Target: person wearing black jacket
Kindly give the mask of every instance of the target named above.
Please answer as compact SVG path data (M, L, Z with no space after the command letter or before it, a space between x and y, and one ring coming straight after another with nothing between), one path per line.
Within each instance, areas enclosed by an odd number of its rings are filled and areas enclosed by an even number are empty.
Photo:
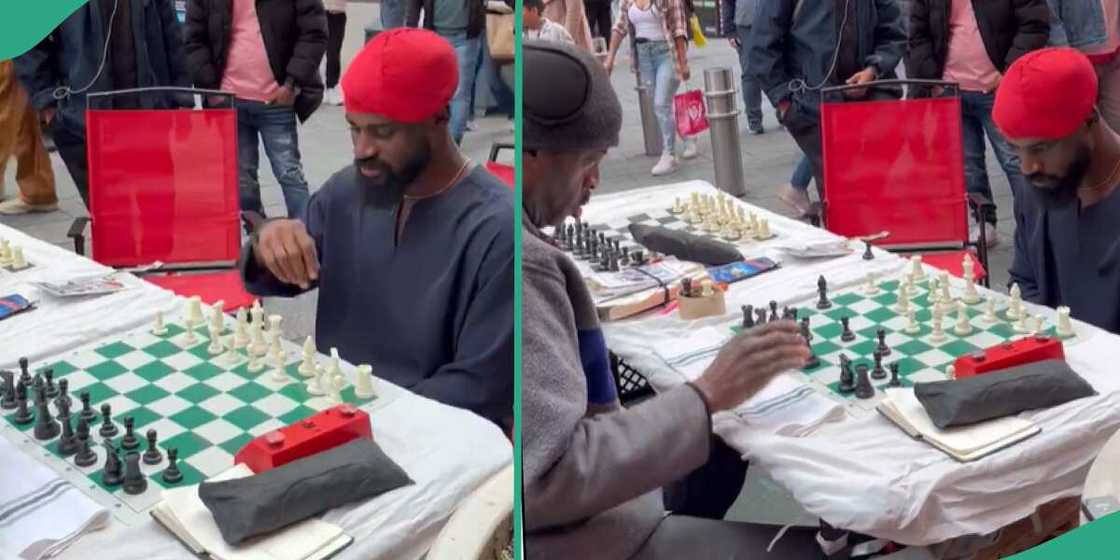
M1025 188L1018 158L992 121L991 115L996 90L1004 72L1016 59L1029 52L1047 46L1050 34L1050 13L1046 0L914 0L911 5L909 48L907 60L908 76L918 79L943 80L958 83L960 90L966 189L993 202L985 161L985 135L990 142L997 158L1009 181L1013 195ZM978 238L979 227L988 227L987 236L988 246L999 244L994 202L984 216L977 215L973 238ZM918 92L919 95L941 95L940 87L931 92Z
M310 195L303 173L298 145L297 120L305 122L323 101L324 86L318 70L327 45L327 28L325 11L321 0L188 0L185 35L187 63L196 87L229 91L235 94L238 119L239 174L241 209L264 214L257 175L259 159L258 136L262 140L273 171L282 189L289 218L302 215Z

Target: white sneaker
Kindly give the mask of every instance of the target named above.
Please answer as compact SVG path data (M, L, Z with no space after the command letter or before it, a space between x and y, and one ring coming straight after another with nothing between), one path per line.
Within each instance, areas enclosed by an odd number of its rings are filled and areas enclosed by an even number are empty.
M338 106L342 105L341 96L340 96L338 88L328 88L325 92L324 96L324 100L327 104L331 105Z
M998 231L995 227L985 221L984 223L986 238L986 246L990 249L999 245L1001 241ZM975 242L979 242L980 230L980 225L973 222L970 226L970 230L969 235L971 240Z
M25 202L17 196L0 203L0 214L7 215L17 215L31 213L41 213L52 212L58 210L58 203L32 205Z
M654 176L661 176L670 174L674 172L678 169L678 163L674 155L670 153L663 153L656 165L652 168L651 173Z
M698 156L698 146L695 138L685 138L681 158L685 160L689 160Z
M811 200L808 194L805 190L798 189L787 183L779 188L777 195L779 199L797 213L802 215L808 212L811 206Z

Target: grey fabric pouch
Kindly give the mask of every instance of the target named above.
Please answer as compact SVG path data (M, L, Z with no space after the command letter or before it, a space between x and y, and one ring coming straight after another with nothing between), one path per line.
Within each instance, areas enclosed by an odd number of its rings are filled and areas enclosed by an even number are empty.
M408 475L372 441L361 438L354 441L253 476L225 481L202 483L199 488L199 497L213 515L224 540L231 545L236 545L251 537L272 531L352 501L369 498L412 483Z
M1016 414L1026 410L1046 408L1096 394L1093 388L1070 368L1066 362L1058 360L1047 360L955 380L914 384L914 392L935 425L943 429Z
M680 260L699 263L709 266L722 265L744 260L743 255L731 244L682 231L661 227L642 224L630 224L629 230L635 241L650 250L676 257Z

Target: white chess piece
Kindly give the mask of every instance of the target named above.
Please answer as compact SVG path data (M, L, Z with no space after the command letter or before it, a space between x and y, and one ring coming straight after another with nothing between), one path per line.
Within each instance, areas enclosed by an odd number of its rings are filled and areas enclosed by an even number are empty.
M758 240L765 240L769 239L774 236L771 232L768 219L761 219L759 225Z
M983 319L986 323L995 323L999 321L998 316L996 312L996 306L994 298L988 297L986 305L986 310Z
M268 317L269 329L270 335L278 335L282 332L280 326L282 321L282 317L277 314L273 314Z
M966 253L962 260L962 264L963 276L966 280L970 279L975 280L974 263L970 253Z
M298 370L301 375L305 377L310 377L315 375L317 368L315 357L317 351L312 337L308 336L305 340L303 347L303 360Z
M910 294L905 284L900 286L898 293L898 299L896 307L897 312L903 315L907 313L910 308Z
M211 310L210 323L219 334L224 330L224 300L220 300L211 305Z
M156 314L153 327L151 333L158 336L161 336L167 333L167 329L164 323L163 311L157 311Z
M1018 333L1029 333L1029 328L1027 322L1029 315L1025 310L1020 310L1018 313L1018 317L1016 322L1013 327L1014 331Z
M274 337L271 347L271 353L273 360L273 380L279 382L283 382L287 380L286 369L286 356L281 345L280 338Z
M911 255L910 260L911 269L910 272L909 277L915 280L922 280L925 276L924 270L922 264L922 257L919 255Z
M1072 326L1071 319L1071 309L1067 306L1061 306L1057 308L1056 334L1061 337L1070 337L1076 334Z
M948 379L956 379L956 374L954 365L950 365L946 367L946 371L945 372Z
M340 363L340 357L337 348L333 347L331 349L331 357L330 368L328 371L328 375L332 377L336 375L342 375Z
M247 367L248 371L256 373L263 369L263 365L260 361L260 355L251 351L248 353L249 357L249 361Z
M335 404L343 404L343 399L341 393L342 388L345 386L345 379L340 375L332 377L328 390L330 400Z
M244 347L249 341L249 329L247 312L243 307L237 311L235 329L232 348L238 349Z
M947 272L942 272L938 282L941 292L939 300L947 304L953 302L954 300L950 291L951 283Z
M198 325L202 323L204 319L201 307L201 298L198 296L193 296L188 299L188 320L194 325Z
M920 332L920 326L916 319L916 311L912 308L907 313L908 323L903 332L910 334L916 334Z
M981 298L976 288L975 280L972 278L965 278L965 288L961 298L963 302L969 305L973 305L980 302Z
M306 383L306 389L309 394L317 396L325 395L325 391L322 382L323 378L325 377L323 368L317 368L316 374L308 379Z
M1030 322L1028 326L1028 331L1031 336L1037 335L1043 330L1045 323L1045 318L1041 315L1037 315L1030 319Z
M931 306L935 305L940 302L940 292L938 288L938 280L936 276L931 276L928 285L928 301Z
M932 321L933 331L930 336L929 339L934 342L940 342L945 340L946 338L942 325L943 313L939 305L934 307L932 315Z
M27 268L28 264L25 259L23 249L21 246L16 246L12 249L11 258L11 267L16 270Z
M680 197L674 197L674 203L671 210L672 213L677 214L683 212L683 208Z
M252 319L251 328L252 342L249 348L250 353L263 354L267 349L267 344L264 335L264 311L259 305L255 305L250 311Z
M868 276L865 283L864 290L864 294L868 296L873 296L879 294L879 289L876 281L873 276Z
M215 329L215 325L212 323L208 325L208 331L210 339L210 344L207 351L212 355L218 355L224 352L225 349L221 341L220 333Z
M1009 292L1009 306L1006 315L1008 319L1013 320L1019 319L1023 311L1021 307L1021 291L1017 283L1013 283Z
M5 239L0 239L0 264L9 264L11 259L11 248L9 240Z
M966 304L961 303L957 303L957 319L954 331L958 336L966 336L972 332L972 326L968 317Z
M369 364L362 364L357 366L356 371L355 395L360 399L369 399L375 397L375 392L373 387L372 368Z

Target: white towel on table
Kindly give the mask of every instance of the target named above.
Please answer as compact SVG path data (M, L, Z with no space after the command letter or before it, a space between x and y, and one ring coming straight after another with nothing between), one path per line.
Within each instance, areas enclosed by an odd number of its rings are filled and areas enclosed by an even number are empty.
M806 435L825 422L838 420L846 416L843 406L820 393L818 389L800 379L792 373L784 373L777 376L755 395L731 411L741 420L781 435L797 437ZM730 330L725 333L715 327L706 327L695 331L687 337L659 343L654 352L668 365L689 381L698 379L714 360L720 349L731 337Z
M108 511L96 503L48 467L35 460L9 441L0 436L0 501L0 552L5 557L33 560L54 556L74 542L82 535L103 528L109 521Z

